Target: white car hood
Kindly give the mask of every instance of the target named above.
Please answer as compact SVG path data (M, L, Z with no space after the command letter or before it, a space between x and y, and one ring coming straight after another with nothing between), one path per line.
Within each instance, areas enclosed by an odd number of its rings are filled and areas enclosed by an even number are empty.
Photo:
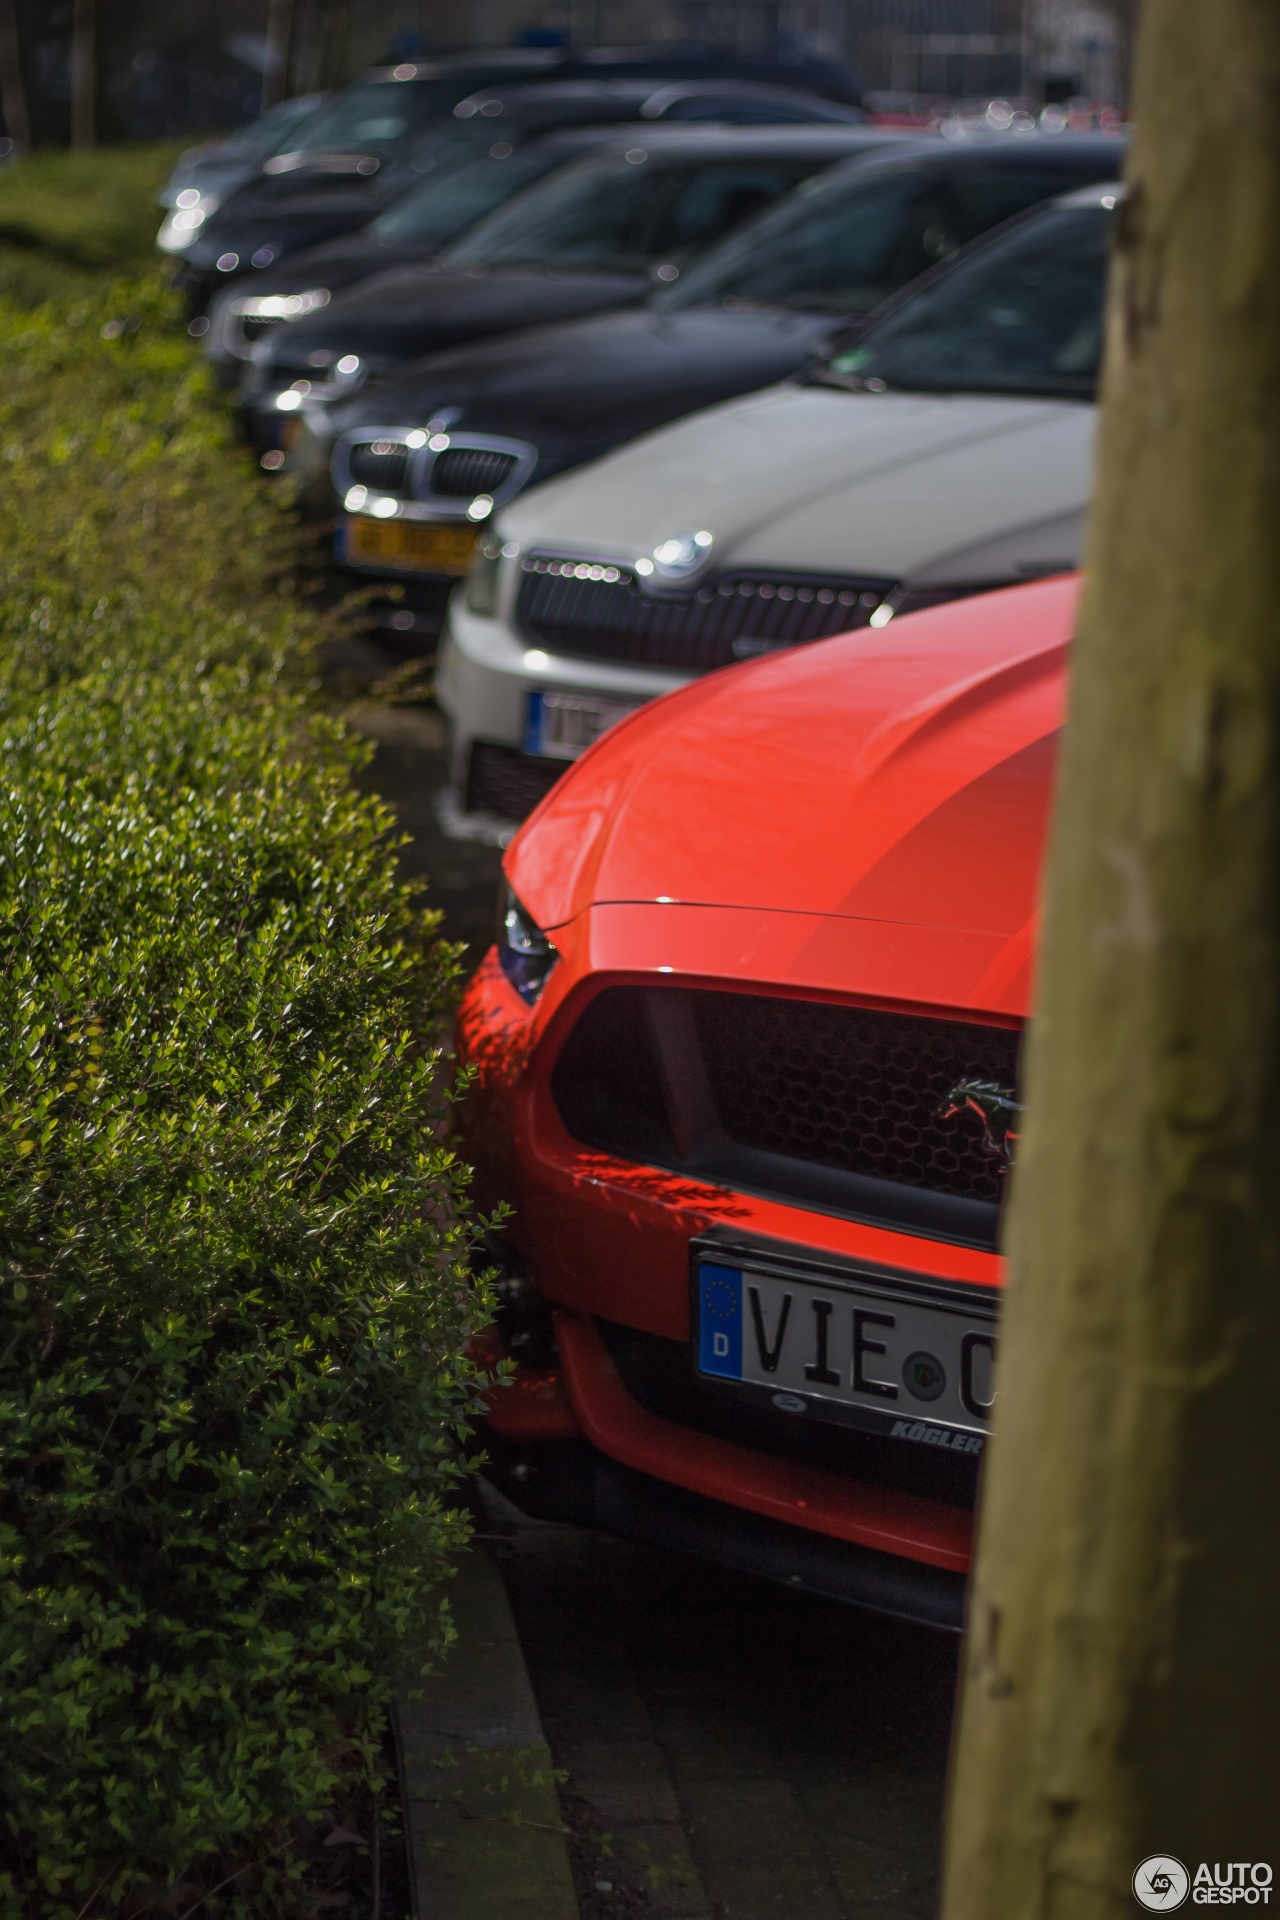
M704 529L715 535L708 566L751 565L888 577L920 586L994 582L1072 567L1078 562L1083 513L1090 489L1095 408L1082 403L975 396L848 393L831 387L784 385L702 412L631 443L592 465L530 491L501 515L501 535L522 545L628 560L646 554L663 540Z

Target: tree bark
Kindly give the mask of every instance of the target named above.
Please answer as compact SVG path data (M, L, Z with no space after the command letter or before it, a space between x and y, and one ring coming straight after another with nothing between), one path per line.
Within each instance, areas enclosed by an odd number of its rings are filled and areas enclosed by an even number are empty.
M16 0L0 0L0 109L3 113L7 135L11 141L15 158L23 158L30 151L30 126L22 70L16 11Z
M1188 1865L1279 1860L1280 1666L1274 1646L1280 1585L1280 1457L1274 1413L1280 1321L1280 367L1280 12L1274 0L1147 0L1138 64L1130 197L1121 209L1110 307L1099 477L1049 873L1041 982L1026 1075L1030 1109L1011 1204L1007 1309L996 1429L983 1505L948 1832L945 1920L1084 1920L1135 1913L1130 1877L1143 1857L1166 1848Z
M351 0L327 0L324 31L324 45L322 65L322 86L335 89L344 85L351 79L353 66L353 22Z
M263 111L277 104L286 97L288 82L289 48L293 11L293 0L269 0L266 30L266 44L261 99L261 107Z
M96 138L97 59L96 54L96 0L74 0L71 61L71 146L77 149L93 148Z

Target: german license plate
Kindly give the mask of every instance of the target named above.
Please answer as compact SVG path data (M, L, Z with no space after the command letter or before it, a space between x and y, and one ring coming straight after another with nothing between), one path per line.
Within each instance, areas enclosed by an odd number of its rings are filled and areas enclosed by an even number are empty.
M695 1353L699 1371L707 1377L752 1388L778 1408L971 1454L981 1453L993 1403L997 1344L994 1309L963 1288L952 1303L942 1282L925 1294L872 1275L835 1275L752 1263L748 1255L694 1255Z
M524 749L527 753L565 760L575 759L608 728L634 710L634 704L567 692L534 690L527 695Z
M469 570L477 538L476 529L469 525L435 525L409 521L381 521L363 515L348 517L341 525L339 544L341 556L348 564L389 567L394 570L460 576Z

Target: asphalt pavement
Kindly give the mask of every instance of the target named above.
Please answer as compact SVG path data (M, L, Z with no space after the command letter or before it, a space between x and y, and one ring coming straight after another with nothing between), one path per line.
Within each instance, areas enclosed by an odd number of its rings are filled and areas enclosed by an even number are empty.
M529 1522L494 1494L486 1500L480 1524L503 1570L569 1829L580 1920L916 1920L931 1920L936 1911L939 1835L959 1643L948 1637L818 1600L700 1563L567 1528ZM501 857L495 848L445 840L435 824L431 801L444 776L444 731L433 709L363 701L352 716L377 747L364 781L393 804L411 842L403 857L406 871L425 877L450 937L469 941L474 962L490 939Z

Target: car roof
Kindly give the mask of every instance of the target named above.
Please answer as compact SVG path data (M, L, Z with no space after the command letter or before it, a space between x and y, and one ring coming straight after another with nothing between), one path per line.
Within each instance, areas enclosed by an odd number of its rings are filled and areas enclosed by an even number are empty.
M1027 166L1059 168L1067 175L1087 167L1100 169L1108 161L1118 174L1123 164L1126 146L1123 136L1095 133L996 135L958 143L918 129L876 129L880 131L914 133L917 150L913 155L887 149L884 163L953 175L974 172L1014 170Z
M598 133L606 144L611 139L621 151L642 144L646 152L666 160L724 157L752 159L815 157L819 162L828 155L832 162L871 149L897 150L912 144L939 144L936 136L909 129L884 129L861 124L818 123L794 125L732 127L683 123L609 123L599 129L565 129L548 131L541 139L564 139L585 133Z
M358 82L431 80L492 70L509 72L516 77L523 73L537 74L555 70L564 63L563 49L494 48L482 49L425 60L419 59L376 64L358 75Z
M567 78L478 88L459 101L452 110L455 117L468 118L480 112L491 118L504 113L532 113L559 105L591 104L646 109L655 117L670 103L684 99L725 98L772 101L829 112L834 116L848 109L797 88L742 79L670 79L639 75L625 78Z

